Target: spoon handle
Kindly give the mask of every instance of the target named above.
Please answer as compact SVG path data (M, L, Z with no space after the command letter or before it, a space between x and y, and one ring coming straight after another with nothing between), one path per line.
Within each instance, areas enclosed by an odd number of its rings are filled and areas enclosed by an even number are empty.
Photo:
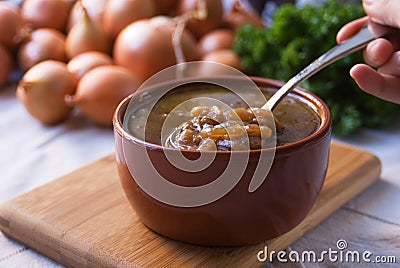
M386 31L376 31L373 29L371 29L371 23L366 23L357 34L331 49L314 61L292 78L285 84L261 107L262 109L273 110L279 103L289 92L300 83L307 79L330 64L360 49L364 47L371 41L386 34Z

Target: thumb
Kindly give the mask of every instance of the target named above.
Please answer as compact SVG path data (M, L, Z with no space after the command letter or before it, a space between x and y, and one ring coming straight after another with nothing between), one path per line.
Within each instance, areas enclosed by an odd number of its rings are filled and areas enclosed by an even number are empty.
M365 11L372 21L376 22L383 25L390 26L397 28L400 28L400 0L363 0L363 6Z

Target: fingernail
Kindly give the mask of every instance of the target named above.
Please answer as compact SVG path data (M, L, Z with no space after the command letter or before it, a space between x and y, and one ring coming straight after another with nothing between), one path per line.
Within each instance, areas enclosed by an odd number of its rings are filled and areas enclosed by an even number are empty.
M375 51L376 53L377 44L376 42L372 42L368 45L367 49L368 53L367 51L366 55L369 62L373 63L377 61L376 55Z

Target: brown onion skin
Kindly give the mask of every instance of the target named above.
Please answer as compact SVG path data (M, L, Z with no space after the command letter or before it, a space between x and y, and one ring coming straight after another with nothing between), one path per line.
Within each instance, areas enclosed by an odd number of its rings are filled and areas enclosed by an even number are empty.
M235 36L235 35L233 31L226 29L218 29L212 31L208 33L199 40L198 46L198 50L201 55L204 55L212 51L214 51L220 49L232 49Z
M178 1L179 0L154 0L155 6L156 4L157 12L160 14L168 15L172 13L172 11L176 8Z
M69 8L67 3L63 0L25 0L22 5L20 10L22 18L26 22L30 24L35 28L42 28L46 27L55 29L60 31L64 31L68 15Z
M83 4L91 20L98 28L102 28L102 21L104 13L108 0L80 0L76 1L72 7L68 17L67 25L66 27L68 32L77 22L79 22L82 20L83 16L82 4Z
M103 28L106 33L114 40L121 30L131 23L137 20L145 18L149 18L153 16L157 13L156 7L152 0L109 0L106 7L103 17Z
M10 3L2 1L0 1L0 43L6 47L11 50L15 50L17 45L16 40L19 30L22 24L22 20L19 14L18 8Z
M50 28L39 28L41 29L34 30L19 47L17 57L19 66L22 70L26 70L30 68L34 65L42 61L50 59L60 61L65 61L66 57L65 52L65 38L64 34L54 29Z
M88 14L84 8L84 15L81 21L75 24L72 28L68 33L66 39L65 47L67 58L70 59L79 54L90 51L98 51L106 53L109 53L111 49L111 41L99 26L98 28L95 24L90 18Z
M208 61L215 62L227 65L234 68L239 70L243 70L243 68L239 57L230 49L219 49L221 50L216 50L209 53L203 56L202 59L204 61Z
M107 54L101 52L95 51L90 51L88 52L82 53L76 56L69 61L67 65L68 70L79 80L88 72L93 69L100 66L105 65L113 65L113 59Z
M68 71L65 63L52 60L48 60L39 63L28 70L20 81L16 93L17 97L25 107L29 114L44 124L52 125L64 120L69 114L72 108L66 105L64 99L66 95L74 94L76 88L77 82L76 78Z
M75 95L66 98L66 102L77 106L86 117L98 125L108 127L112 126L112 118L115 110L119 103L127 96L135 91L139 87L140 83L139 81L130 71L123 67L114 65L96 67L85 74L79 82Z
M0 45L0 87L4 86L8 81L9 76L12 70L13 62L11 54L7 49L6 47L1 44Z
M155 25L150 19L145 19L129 24L118 36L114 45L114 60L116 64L126 67L130 70L142 81L146 79L165 68L176 64L176 59L172 44L172 37L175 27L170 24ZM196 42L189 32L185 31L182 38L182 49L187 61L198 60L198 55L196 47Z
M77 1L78 0L63 0L67 5L69 11L71 10L73 6Z
M233 10L233 11L224 15L223 20L223 26L235 31L242 26L246 24L250 24L257 27L261 28L265 26L264 25L261 18L258 14L250 13L245 13L242 11L237 11Z
M205 20L191 19L187 24L187 29L194 34L195 37L200 38L209 32L221 26L222 22L223 14L223 6L221 0L205 0L207 9L207 17ZM197 6L197 0L180 0L177 8L178 14L182 14L188 12L196 10Z

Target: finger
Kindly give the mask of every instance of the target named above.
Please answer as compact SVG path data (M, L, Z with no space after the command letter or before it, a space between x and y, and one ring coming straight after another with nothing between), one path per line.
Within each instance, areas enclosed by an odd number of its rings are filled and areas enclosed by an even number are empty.
M394 52L394 50L393 46L390 41L380 38L369 43L364 51L364 60L369 64L372 66L376 67L380 66L388 61Z
M380 66L378 70L378 72L382 73L383 74L395 76L399 76L400 78L400 51L396 51L398 52L393 53L390 58L385 64Z
M363 6L365 11L372 21L385 25L397 28L400 28L400 18L399 14L400 6L400 0L379 0L381 1L373 0L363 0Z
M341 43L345 40L353 36L360 31L361 27L368 21L368 17L362 17L364 18L357 19L348 23L341 28L337 34L336 40L337 38L337 43Z
M383 74L381 74L369 66L362 64L358 64L351 69L350 72L351 77L355 80L359 87L368 93L385 100L400 104L400 90L399 86L400 82L400 77Z

